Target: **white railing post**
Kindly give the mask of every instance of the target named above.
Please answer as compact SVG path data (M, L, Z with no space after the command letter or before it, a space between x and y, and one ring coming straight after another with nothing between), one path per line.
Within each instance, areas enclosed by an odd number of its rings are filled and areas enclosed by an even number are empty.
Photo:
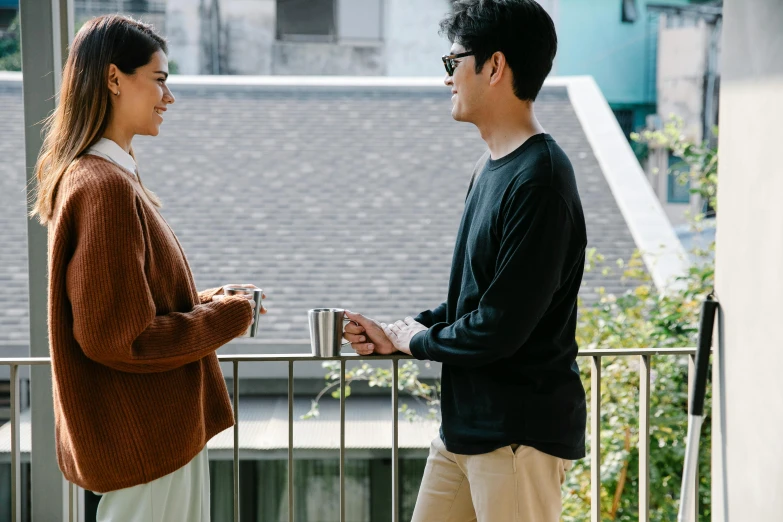
M649 449L650 437L649 433L650 401L650 383L651 355L642 355L639 357L640 363L640 386L639 409L639 493L639 522L649 522L650 479L650 468Z
M591 522L601 522L601 440L600 442L601 430L601 356L594 356L590 358L591 360L591 420L590 424L591 428L591 453L590 457L591 473Z
M340 454L339 458L340 474L339 480L340 492L340 522L345 522L346 511L345 496L345 407L346 393L345 378L346 362L344 358L340 358Z
M239 393L238 380L238 366L239 362L235 360L233 363L233 405L235 421L233 429L234 442L233 447L233 504L234 522L240 522L239 499L239 475L239 404L238 397Z
M698 522L699 506L698 488L699 482L698 465L697 465L693 483L691 485L692 490L691 490L689 498L693 499L693 512L689 513L689 522ZM696 356L694 354L688 356L688 410L689 412L692 400L691 392L694 388ZM691 429L690 423L692 418L688 415L689 420L688 433ZM697 455L696 461L698 464L698 457Z
M294 450L293 434L294 416L293 418L294 392L294 363L292 359L288 363L288 518L289 522L294 522L294 471L293 448Z
M392 471L392 522L399 522L399 444L399 430L398 407L399 392L398 388L399 384L399 363L397 359L393 359L392 362Z
M20 426L20 414L18 365L11 364L10 369L10 412L11 416L10 420L11 424L11 518L12 522L21 522L21 489L19 484L21 475Z

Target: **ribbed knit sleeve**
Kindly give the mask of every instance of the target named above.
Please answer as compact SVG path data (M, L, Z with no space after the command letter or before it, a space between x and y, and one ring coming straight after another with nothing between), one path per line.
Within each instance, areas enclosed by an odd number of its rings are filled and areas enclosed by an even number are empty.
M140 196L129 181L114 173L96 179L72 191L66 204L75 240L74 250L67 268L67 296L73 309L73 335L88 358L114 369L127 372L142 373L167 371L201 359L243 332L252 321L252 310L248 301L242 298L232 298L196 305L191 309L158 314L145 269L149 236Z
M213 288L201 291L198 295L200 303L205 304L211 303L213 296L217 295L222 289L222 287Z

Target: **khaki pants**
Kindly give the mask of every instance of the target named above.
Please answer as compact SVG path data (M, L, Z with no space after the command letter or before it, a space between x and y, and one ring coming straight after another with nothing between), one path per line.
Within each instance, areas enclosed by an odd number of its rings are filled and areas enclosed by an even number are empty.
M572 466L571 462L546 454L528 446L504 447L490 453L478 455L460 455L449 452L438 436L432 443L413 515L412 522L559 522L562 510L561 487L565 479L565 474Z

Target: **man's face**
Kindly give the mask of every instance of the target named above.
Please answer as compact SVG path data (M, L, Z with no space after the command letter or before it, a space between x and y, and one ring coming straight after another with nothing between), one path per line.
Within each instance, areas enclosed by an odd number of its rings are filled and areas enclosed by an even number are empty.
M447 74L443 82L452 89L452 117L458 121L475 122L475 118L481 110L481 99L483 95L484 87L482 80L483 74L475 74L475 56L467 56L453 60L455 66L452 77ZM461 54L467 51L464 46L458 43L454 43L449 51L451 55ZM486 68L481 72L486 72Z

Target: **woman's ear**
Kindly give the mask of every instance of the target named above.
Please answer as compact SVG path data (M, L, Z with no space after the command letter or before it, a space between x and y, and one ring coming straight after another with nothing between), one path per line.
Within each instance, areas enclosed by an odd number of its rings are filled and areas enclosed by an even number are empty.
M115 95L120 95L119 71L116 65L110 63L108 73L108 88L111 93Z

